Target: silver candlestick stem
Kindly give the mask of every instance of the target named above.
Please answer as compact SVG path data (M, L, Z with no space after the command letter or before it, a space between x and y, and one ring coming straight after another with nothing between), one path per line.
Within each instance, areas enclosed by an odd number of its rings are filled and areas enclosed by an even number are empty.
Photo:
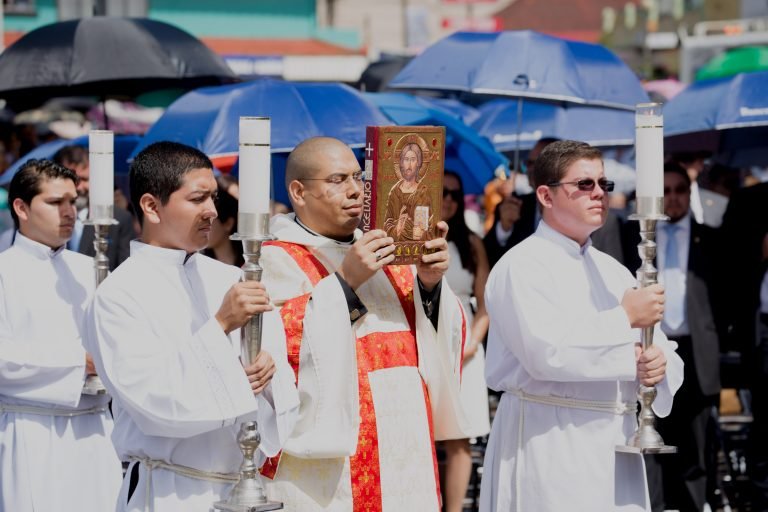
M214 509L229 512L262 512L283 509L283 503L272 502L267 499L255 459L260 440L256 421L247 421L241 424L237 440L244 457L240 467L240 480L231 490L228 497L223 501L214 503ZM269 214L249 214L240 212L238 222L240 229L245 233L263 233L254 235L235 233L230 239L242 241L244 252L243 280L248 281L260 281L263 269L259 264L262 243L276 238L268 232ZM241 329L241 352L243 361L253 363L261 350L262 322L262 314L256 314ZM256 230L252 229L255 222Z
M646 287L657 283L658 270L654 265L657 246L655 241L656 235L656 225L659 220L668 220L667 216L663 214L663 198L638 198L638 212L648 212L630 215L629 220L639 220L641 240L637 247L642 263L636 273L639 287ZM641 405L638 421L638 427L629 442L628 446L617 446L618 451L661 454L662 453L676 453L676 447L665 445L662 438L655 428L655 416L652 408L657 392L655 386L649 386L640 385L638 392L638 399ZM646 350L653 344L654 326L641 329L641 341L642 349Z
M109 260L106 254L108 249L109 244L108 233L110 226L118 223L115 219L111 218L111 210L108 217L84 221L84 225L92 225L94 229L94 243L95 254L93 259L95 272L96 286L98 287L109 274ZM82 394L89 395L99 395L106 394L106 389L101 380L97 375L90 375L85 378Z

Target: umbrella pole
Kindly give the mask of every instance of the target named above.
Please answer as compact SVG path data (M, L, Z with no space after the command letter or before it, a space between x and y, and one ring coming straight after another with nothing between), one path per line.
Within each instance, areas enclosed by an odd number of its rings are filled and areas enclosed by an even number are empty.
M522 97L518 97L517 112L517 130L516 145L514 159L514 170L519 173L520 170L520 152L522 125L522 116L523 102Z

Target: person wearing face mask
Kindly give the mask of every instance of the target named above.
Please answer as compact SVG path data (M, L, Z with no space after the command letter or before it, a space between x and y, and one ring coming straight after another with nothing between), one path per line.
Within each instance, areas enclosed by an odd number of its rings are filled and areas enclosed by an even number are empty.
M661 284L637 289L636 279L620 262L593 247L589 236L606 222L609 195L615 184L605 177L601 151L580 141L557 141L541 152L532 176L535 193L543 215L535 233L508 251L491 271L485 291L485 303L490 318L485 375L488 387L502 393L485 455L480 511L506 510L552 512L567 510L597 510L648 511L650 504L642 455L616 452L616 445L626 445L637 428L636 395L638 385L656 386L658 394L652 408L659 417L670 413L673 396L682 383L682 362L670 341L656 328L652 345L642 350L640 329L653 326L663 318L665 297Z
M131 256L100 284L89 312L87 342L105 386L112 396L116 422L112 438L121 459L131 462L116 507L117 511L152 511L209 510L214 502L224 499L238 480L242 454L236 440L241 422L256 418L261 439L256 459L276 455L293 427L299 402L286 359L285 348L268 337L262 338L263 348L253 362L240 360L240 329L253 315L272 310L264 284L256 281L241 281L241 270L198 253L208 244L213 220L218 216L214 202L218 189L209 158L196 149L173 142L158 142L142 150L132 163L129 176L132 201L142 224L142 238L131 243Z
M65 248L74 228L77 177L72 171L47 160L30 160L23 165L11 181L9 195L16 232L14 244L0 255L0 511L17 511L77 509L87 512L101 512L114 509L122 478L120 461L110 440L113 424L108 407L109 395L82 395L85 378L96 373L92 359L83 344L87 308L95 288L92 259Z

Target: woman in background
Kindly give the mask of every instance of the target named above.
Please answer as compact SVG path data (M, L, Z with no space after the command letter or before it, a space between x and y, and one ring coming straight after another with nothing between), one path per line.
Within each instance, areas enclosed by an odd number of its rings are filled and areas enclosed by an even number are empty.
M471 425L470 438L485 436L490 430L488 394L484 376L484 351L482 343L488 331L489 320L484 303L483 292L489 272L489 265L482 240L468 228L464 218L465 210L463 185L459 176L453 172L446 170L443 185L442 219L448 223L449 229L447 239L449 244L450 264L445 276L450 287L462 302L470 329L464 352L461 391L461 402ZM445 489L445 512L461 512L471 475L472 463L469 439L447 440L444 445L446 452ZM476 301L476 309L471 304L472 296Z
M238 201L233 192L233 187L237 187L237 182L233 177L226 175L217 176L218 194L216 205L218 216L213 221L208 247L203 250L203 254L225 263L240 267L244 264L242 242L230 240L229 236L237 231Z

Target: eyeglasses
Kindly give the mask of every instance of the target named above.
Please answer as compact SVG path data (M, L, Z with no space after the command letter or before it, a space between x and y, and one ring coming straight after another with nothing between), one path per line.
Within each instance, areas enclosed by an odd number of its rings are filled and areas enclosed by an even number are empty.
M357 171L350 174L341 173L337 173L321 178L301 178L297 181L324 181L332 185L339 186L348 182L351 178L355 183L360 184L363 182L363 171Z
M443 188L443 198L450 197L453 201L458 202L461 198L461 191L457 189L451 189Z
M596 184L600 186L600 188L606 192L613 192L616 183L605 178L601 178L596 181L591 178L581 179L581 180L566 182L551 182L546 185L552 187L568 184L575 184L580 191L586 191L590 192L594 190Z

